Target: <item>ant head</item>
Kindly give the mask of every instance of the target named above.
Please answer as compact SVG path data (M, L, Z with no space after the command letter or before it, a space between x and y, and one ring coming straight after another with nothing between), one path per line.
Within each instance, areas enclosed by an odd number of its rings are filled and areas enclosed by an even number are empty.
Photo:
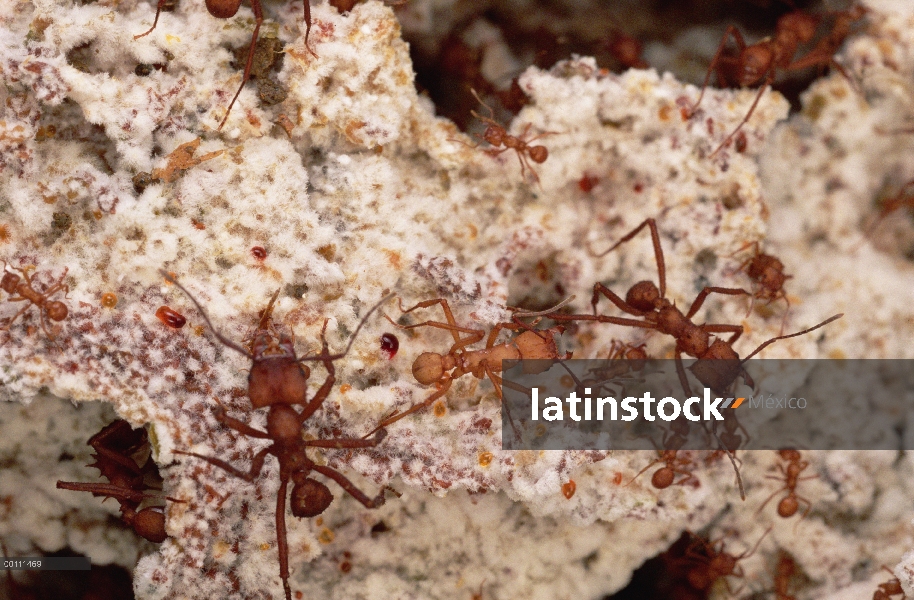
M672 485L675 475L674 470L669 467L664 467L657 470L653 475L651 480L652 486L658 489L664 489Z
M798 461L801 459L801 455L799 451L795 449L785 448L778 450L778 453L783 460L788 461Z
M279 334L278 339L276 334L269 330L262 329L257 331L252 346L253 360L256 362L260 360L274 358L289 358L296 359L296 354L294 348L294 344L290 336L283 334Z
M68 316L68 308L63 302L57 301L53 301L46 304L46 310L47 316L54 321L62 321Z
M21 279L21 277L15 273L5 272L0 282L0 288L10 294L15 293L18 284Z
M641 281L632 286L629 290L626 296L626 302L637 310L648 312L653 311L661 297L660 293L656 285L650 281Z
M430 352L423 352L414 362L412 370L415 379L422 385L429 385L438 382L444 375L446 368L444 358L442 355Z
M540 164L544 162L548 159L548 149L544 146L539 145L537 146L532 146L528 147L528 154L531 160L532 160L536 163Z
M136 533L142 537L154 543L162 543L167 537L165 529L165 517L164 513L160 508L154 507L148 507L136 513L133 522L133 527Z
M772 62L774 58L774 52L769 44L758 44L747 48L743 53L740 63L739 83L744 86L752 85L758 82L768 73L772 66Z
M333 500L333 496L328 487L324 484L314 479L306 477L300 472L293 475L294 485L291 493L290 506L292 514L299 518L310 518L321 514L327 509Z
M737 558L723 551L721 547L721 551L712 558L709 565L709 569L715 572L719 575L725 575L733 573L736 567L737 562Z
M820 19L815 15L801 11L793 11L782 16L779 20L777 27L778 31L784 31L793 37L800 43L806 43L812 40L815 35Z
M499 146L503 145L506 133L503 127L497 126L489 125L484 132L483 137L484 140L493 146Z
M215 18L227 19L233 17L237 12L241 4L240 0L206 0L205 2L208 12Z

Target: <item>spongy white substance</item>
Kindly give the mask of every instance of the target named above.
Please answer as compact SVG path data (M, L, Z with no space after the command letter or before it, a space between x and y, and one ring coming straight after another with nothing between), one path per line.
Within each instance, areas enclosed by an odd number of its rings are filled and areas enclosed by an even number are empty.
M914 69L911 18L874 11L870 33L852 41L846 60L851 73L860 73L868 104L838 75L817 82L807 96L805 113L770 134L789 109L780 95L766 91L745 131L747 148L715 150L745 115L757 91L708 91L696 115L686 117L700 90L650 70L608 75L586 57L561 63L548 72L528 68L519 83L531 101L508 128L513 135L542 134L550 157L525 179L513 150L490 157L446 120L435 117L413 87L411 64L393 11L374 1L341 16L325 2L313 5L312 56L303 43L300 3L287 3L269 14L287 53L278 79L290 92L283 104L262 108L250 84L242 92L221 134L216 128L241 79L225 47L246 45L254 19L246 6L231 20L214 20L201 2L183 2L145 38L154 10L148 3L37 0L0 6L0 71L8 84L0 93L0 257L15 267L36 265L38 282L49 283L67 269L69 316L52 344L32 308L15 323L0 351L0 397L28 401L44 388L65 399L106 401L133 424L151 423L168 495L187 501L168 504L168 540L139 562L135 590L141 598L281 598L274 515L278 473L272 457L252 485L174 449L218 456L244 469L262 443L222 427L212 415L217 402L261 430L266 417L243 396L247 361L215 342L188 299L162 279L161 268L176 274L203 304L219 331L240 344L277 288L276 318L295 331L299 355L315 351L325 318L331 347L342 350L363 315L389 291L409 305L436 297L447 299L460 326L485 330L506 318L505 304L547 307L573 293L582 312L596 280L620 291L658 272L647 232L603 258L593 257L646 218L656 217L666 258L667 297L687 307L704 285L749 286L735 252L761 239L788 265L792 331L845 311L846 317L818 335L785 340L765 351L769 357L910 357L912 264L872 248L861 225L886 177L901 184L914 169L904 136L879 136L874 129L908 125L894 118ZM817 479L802 483L814 509L802 522L780 520L772 507L755 510L784 484L764 477L777 473L775 453L748 453L742 458L749 499L741 503L727 461L697 468L698 487L651 488L649 473L624 487L655 455L643 453L502 451L500 407L491 386L468 376L454 382L442 417L429 410L393 424L383 445L369 451L314 451L311 458L339 469L370 495L388 482L403 495L369 511L334 486L335 502L320 518L287 519L292 590L320 598L455 598L483 590L485 598L599 597L623 587L641 562L667 549L684 529L736 530L726 546L738 555L774 526L757 553L740 563L754 591L768 589L776 549L788 548L810 583L800 596L826 599L884 563L895 564L910 547L911 464L880 453L803 453ZM422 327L407 334L375 314L337 367L338 384L320 411L304 424L307 437L362 436L386 416L430 395L410 374L413 359L424 351L446 352L454 340L445 332ZM98 505L86 494L56 492L51 504L4 469L0 489L17 489L15 509L0 524L48 551L68 543L100 562L113 559L110 539L75 544L66 507ZM780 310L746 317L746 303L712 299L696 316L696 322L741 323L747 329L736 348L744 353L780 331ZM630 328L585 328L562 342L579 357L604 355L613 339L647 343L652 355L670 356L671 341ZM166 168L170 152L201 137L195 156L222 152L138 193L130 180L139 172ZM187 317L187 327L170 330L154 316L164 304ZM53 413L86 439L99 429L63 409ZM378 337L394 330L402 346L393 361L382 357ZM53 488L53 478L35 455L21 470ZM168 63L144 78L133 73L137 63ZM413 313L414 321L444 319L435 306ZM116 308L101 307L104 293L117 294ZM578 183L586 176L598 181L588 193ZM393 301L382 308L394 319L400 315ZM576 492L567 499L562 485L574 480ZM22 305L0 304L5 317ZM314 390L326 374L313 368ZM61 453L48 443L46 461Z

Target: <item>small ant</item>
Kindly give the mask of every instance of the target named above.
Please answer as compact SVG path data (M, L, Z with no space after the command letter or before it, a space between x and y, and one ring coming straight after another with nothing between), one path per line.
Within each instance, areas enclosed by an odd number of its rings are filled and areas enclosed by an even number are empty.
M542 164L548 159L548 149L542 145L531 145L532 142L546 135L555 135L555 132L544 132L530 138L526 137L533 123L527 123L522 134L518 136L509 135L504 126L494 120L494 110L482 101L475 90L471 90L477 101L488 109L490 116L484 117L475 111L471 111L472 115L487 125L481 139L493 147L483 150L490 156L495 157L508 150L514 150L518 157L521 167L522 178L525 178L526 169L529 169L535 182L539 183L538 174L527 160L531 160L535 163Z
M747 243L734 254L753 247L753 254L739 266L738 271L745 271L747 275L756 285L755 289L752 294L749 311L753 308L755 300L766 300L767 305L779 299L783 299L786 305L785 313L782 319L780 332L782 335L791 304L784 288L785 281L793 276L784 274L784 265L778 258L761 252L759 242Z
M777 452L781 459L787 463L786 470L780 462L777 467L781 473L781 477L768 475L767 479L784 480L784 486L771 494L760 507L755 514L759 514L773 497L785 490L789 493L778 503L777 512L781 518L790 518L796 513L801 503L808 505L800 519L804 519L811 509L811 502L796 494L796 488L799 481L814 479L819 476L798 477L809 465L808 461L804 461L799 451L792 449L782 449Z
M888 215L904 208L914 208L914 178L904 184L899 190L898 193L882 201L879 215L874 220L865 233L867 237L871 236L877 227Z
M46 318L58 322L64 320L68 315L68 308L63 302L49 299L59 291L64 291L64 298L69 293L69 287L62 282L68 271L67 267L55 282L42 291L36 290L33 286L33 280L29 275L29 271L34 270L35 266L28 266L22 269L17 269L22 275L6 271L7 263L3 261L4 267L3 276L0 280L0 288L11 295L6 300L12 302L26 301L29 303L18 311L0 330L9 331L12 324L16 319L32 306L38 307L41 326L45 333L52 342L56 338L48 331Z
M691 482L698 483L690 468L694 463L690 458L678 455L681 448L687 440L689 431L689 423L674 421L669 432L664 437L662 444L663 450L658 450L659 457L638 472L625 487L629 486L643 473L658 463L664 463L664 465L654 473L651 479L652 486L657 489L665 489L673 485L684 485ZM674 483L676 474L686 475L685 477Z
M272 444L255 454L249 472L242 471L224 460L192 452L174 451L178 453L199 458L245 481L253 482L261 472L268 454L272 454L278 460L280 481L275 512L280 572L286 599L291 600L291 588L289 584L288 546L285 522L285 506L289 480L293 482L290 505L293 517L308 518L322 514L333 500L329 487L308 475L315 471L334 481L350 495L367 508L377 508L384 504L386 487L373 498L368 497L340 472L330 467L317 464L305 454L309 447L332 448L371 448L381 443L388 433L381 425L371 439L343 438L304 440L301 434L302 424L317 411L329 395L336 381L333 361L345 357L368 318L389 296L384 298L363 317L345 350L339 354L329 354L325 334L328 320L324 321L321 333L322 350L317 356L297 357L292 337L276 331L272 322L273 305L279 294L278 289L262 313L250 350L228 339L216 330L202 306L172 275L162 272L167 281L177 286L191 301L200 313L210 330L220 343L251 360L248 382L248 394L253 410L268 407L266 431L261 431L238 419L228 416L221 404L214 409L214 416L218 422L248 437L272 440ZM310 370L302 361L322 361L328 377L312 398L308 399L307 386ZM301 413L295 410L293 405L303 405Z
M252 65L261 26L263 22L263 15L261 0L249 0L255 19L255 26L251 37L251 41L244 72L240 86L226 109L226 113L216 130L221 130L226 122L234 104L250 77ZM208 11L216 19L228 19L234 17L241 5L241 0L204 0ZM309 0L304 0L304 19L306 24L305 47L312 56L317 57L308 42L312 23L310 5ZM156 27L160 14L165 6L171 0L158 0L156 12L152 26L145 32L134 36L134 40L141 38L151 33Z
M781 16L777 21L773 35L748 46L736 26L728 26L710 64L698 99L688 112L694 115L702 99L711 77L712 72L716 72L719 84L725 85L730 83L743 87L762 84L748 112L736 128L709 156L714 156L731 141L751 117L765 91L772 85L779 71L795 71L814 66L834 66L847 77L843 68L835 62L833 55L850 33L851 25L862 18L867 10L858 5L844 11L837 12L829 34L822 38L816 46L804 55L794 60L800 46L812 40L821 21L819 17L797 10ZM736 54L725 53L730 37L736 44Z
M878 585L876 590L873 595L873 600L891 600L895 596L901 596L900 600L907 598L900 581L895 575L886 565L881 568L883 569L892 575L892 579Z
M94 495L115 498L120 504L122 521L134 529L137 534L153 543L161 543L167 538L164 512L157 506L138 509L143 500L157 497L145 493L149 489L161 490L161 479L150 453L150 446L145 428L134 429L124 420L118 419L105 427L89 439L88 443L95 451L93 457L96 462L88 466L97 468L110 484L57 481L56 488L61 489L90 492ZM183 502L172 498L165 498L174 502Z
M715 542L710 542L697 537L687 549L684 558L695 563L693 567L688 571L686 577L690 585L695 589L701 591L709 591L717 580L730 576L744 578L744 572L738 563L754 553L772 528L770 526L759 539L753 548L737 556L732 555L724 551L725 545L723 538ZM729 586L729 582L725 579L725 586L730 594L734 593ZM701 547L703 553L698 552L697 547Z
M560 358L554 337L564 332L564 327L559 326L540 331L534 330L525 324L517 322L500 323L491 329L484 350L465 350L467 346L480 342L485 336L485 331L458 326L447 301L443 297L418 303L409 309L403 309L402 301L398 299L400 311L405 314L421 308L427 308L438 304L442 307L447 322L428 321L406 326L400 325L384 315L395 327L408 330L423 327L432 327L450 331L455 342L446 354L427 352L420 354L413 363L412 372L417 382L423 385L436 385L436 391L423 401L402 412L396 413L382 420L378 428L383 428L407 416L429 406L448 392L454 379L470 374L479 379L489 378L493 384L499 399L503 401L502 388L502 378L494 374L502 370L502 360L544 360ZM511 340L500 344L495 343L502 328L514 331L525 330ZM516 312L514 318L534 316L540 313ZM460 337L461 332L467 337Z

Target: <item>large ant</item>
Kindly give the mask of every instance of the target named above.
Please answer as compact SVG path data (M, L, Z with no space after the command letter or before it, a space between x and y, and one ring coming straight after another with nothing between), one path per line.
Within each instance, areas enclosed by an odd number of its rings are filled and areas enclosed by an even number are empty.
M847 10L836 13L830 32L819 41L814 48L801 57L794 59L801 45L808 43L814 38L821 19L798 9L779 17L773 35L748 46L736 26L728 26L709 66L698 100L689 110L690 114L695 114L710 80L712 72L716 72L719 85L733 84L743 87L761 85L755 99L746 115L738 125L712 153L712 157L731 141L751 117L766 89L772 85L778 72L802 70L810 67L831 65L847 76L842 67L835 62L833 56L851 31L852 24L861 19L867 11L862 6L856 5ZM725 53L730 37L736 44L736 53Z
M446 354L427 352L420 354L413 363L412 372L416 380L422 385L434 385L438 389L423 401L402 412L396 413L382 420L378 427L383 428L409 415L429 406L447 393L454 379L470 374L479 379L489 378L495 387L497 396L502 400L502 378L494 373L502 371L502 360L544 360L560 358L554 337L564 332L564 327L560 326L538 331L518 322L501 323L492 328L483 350L466 350L467 346L480 342L485 336L485 331L458 326L447 300L440 298L421 302L410 308L404 309L400 300L399 309L404 315L415 310L441 304L447 322L428 321L406 326L400 325L387 317L390 322L397 327L408 330L426 326L450 331L455 342ZM511 340L500 344L495 343L502 328L514 331L525 330ZM516 318L534 316L540 313L515 313ZM461 332L467 337L460 337Z
M90 492L94 495L114 498L120 503L121 519L139 535L153 543L161 543L167 538L164 513L158 505L137 510L145 499L158 497L145 492L149 489L161 489L161 480L151 456L148 438L145 428L133 429L126 421L118 419L105 427L89 439L88 443L95 451L93 457L96 462L88 466L97 468L110 484L57 481L56 488L61 489ZM174 502L182 502L171 498L166 498Z
M225 115L219 125L218 130L222 129L226 122L234 104L250 77L251 70L259 33L263 20L263 12L260 0L249 0L255 19L255 24L251 39L250 47L241 83L236 93L229 104ZM228 19L233 17L241 6L241 0L204 0L208 11L214 17L220 19ZM308 44L312 21L309 0L304 0L304 19L306 24L305 47L312 56L317 57ZM150 34L156 27L161 11L170 0L158 0L154 21L151 27L143 33L134 36L135 40Z
M808 461L804 461L799 451L794 449L782 449L777 452L781 459L787 463L786 470L780 462L777 467L781 473L781 477L768 475L766 478L784 481L784 486L771 494L760 507L756 514L760 513L772 498L783 491L787 491L787 495L778 503L777 512L781 518L791 518L797 511L801 503L808 505L801 518L805 518L811 509L812 503L796 494L796 488L799 481L814 479L819 476L800 477L800 475L809 465Z
M486 124L486 128L481 138L492 147L483 151L490 156L497 156L508 150L515 150L521 166L521 176L525 177L526 169L530 170L535 182L539 183L538 174L527 160L531 160L535 163L542 164L548 159L548 149L542 145L531 145L532 142L546 135L554 135L554 132L544 132L530 138L526 137L533 123L527 123L521 135L515 136L508 134L506 128L494 119L494 110L482 101L475 90L471 90L474 96L480 103L488 109L490 116L485 117L474 111L470 113L479 120Z
M9 331L12 324L16 319L32 306L38 307L41 326L48 338L54 341L56 337L48 331L46 318L58 322L64 320L68 315L68 308L62 301L49 299L60 290L64 292L65 298L70 289L62 282L68 271L67 267L57 280L42 291L36 290L33 286L33 280L29 275L29 271L34 270L35 266L28 266L18 270L22 275L6 271L7 263L3 261L4 266L3 276L0 280L0 288L9 294L7 301L12 302L27 301L28 303L11 318L6 323L1 329Z
M754 384L742 364L776 341L804 335L830 323L844 315L836 315L812 327L796 333L774 337L762 343L743 360L732 347L744 331L742 325L720 324L696 324L691 320L711 293L726 295L752 295L742 288L704 287L685 314L666 296L665 261L655 220L649 217L598 257L607 254L634 237L647 226L651 232L660 288L651 281L639 281L629 289L624 300L600 282L594 285L592 299L593 315L550 313L545 316L556 321L590 321L657 330L676 339L675 362L680 381L687 397L692 395L682 363L683 354L699 359L690 369L702 384L719 394L728 389L738 377L742 376L750 386ZM642 320L596 314L597 306L601 293L621 310ZM736 469L741 496L745 497L732 451L727 451L728 456ZM710 334L731 333L728 339L715 338L712 343Z
M715 542L710 542L697 537L687 549L684 558L694 563L687 573L686 577L690 585L698 591L708 591L717 580L730 576L744 578L744 572L738 563L753 554L770 531L770 526L750 550L735 556L725 552L725 543L723 538ZM725 585L729 593L734 594L725 578ZM703 552L698 551L699 546Z
M301 434L302 424L312 416L328 397L336 381L333 361L345 357L366 320L390 295L370 309L360 322L345 350L338 354L329 354L325 335L328 319L324 323L321 333L322 350L317 356L297 357L292 338L275 330L272 321L273 305L279 294L278 289L262 313L250 350L228 339L216 330L202 306L172 275L163 273L167 281L174 284L191 300L218 341L252 361L248 379L248 394L253 410L269 406L266 431L255 429L243 421L228 416L221 404L214 409L214 416L218 422L248 437L272 440L272 444L254 455L249 472L245 472L220 459L191 452L175 451L180 454L197 457L245 481L253 482L261 472L268 454L272 454L278 460L280 482L275 513L280 570L286 600L292 600L289 582L288 548L285 520L285 506L288 483L292 481L290 508L293 516L300 518L316 517L327 509L333 499L329 487L308 475L315 471L334 481L345 491L367 508L378 508L385 503L385 487L373 498L368 497L340 472L330 467L316 464L305 454L309 447L334 448L375 448L388 434L382 426L371 439L336 438L305 441ZM307 385L311 370L302 361L322 361L328 377L312 398L308 398ZM301 413L295 410L293 405L303 405Z
M900 600L907 598L900 581L888 567L884 566L882 568L890 574L892 575L892 579L878 585L876 590L873 595L873 600L892 600L893 597L897 596L901 596Z
M753 281L756 286L753 292L749 309L750 313L756 300L766 300L767 305L779 299L783 299L786 305L784 315L782 319L780 332L782 335L790 307L790 302L784 289L785 281L793 276L784 274L784 265L777 257L761 252L758 241L745 244L737 253L749 248L753 248L753 254L739 266L738 271L745 271L748 277Z

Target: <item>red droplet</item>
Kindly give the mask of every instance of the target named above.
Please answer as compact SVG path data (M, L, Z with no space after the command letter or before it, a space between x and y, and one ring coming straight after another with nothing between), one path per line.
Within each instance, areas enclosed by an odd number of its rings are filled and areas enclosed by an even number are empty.
M186 324L186 318L177 312L166 306L162 306L157 309L155 315L160 321L167 326L178 330Z
M585 193L591 192L595 186L599 183L599 178L585 174L578 182L578 186L581 191Z
M395 335L388 333L384 333L381 337L381 349L388 360L393 359L397 352L399 347L399 343L398 339Z
M267 252L265 248L258 246L253 246L250 251L254 258L258 260L263 260L267 257Z

